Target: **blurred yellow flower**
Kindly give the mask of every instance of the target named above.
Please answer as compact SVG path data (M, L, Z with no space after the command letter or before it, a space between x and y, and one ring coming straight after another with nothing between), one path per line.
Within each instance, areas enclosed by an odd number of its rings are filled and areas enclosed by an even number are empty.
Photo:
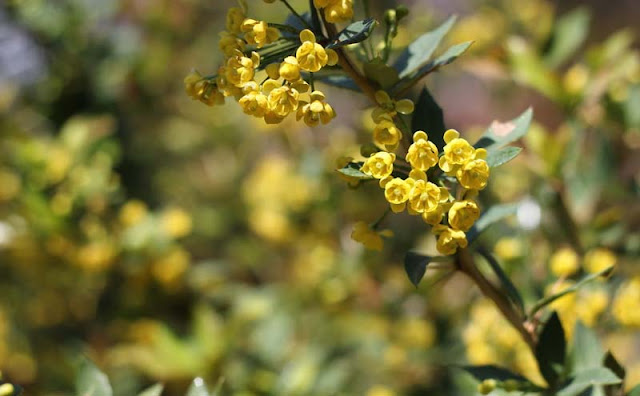
M640 328L640 277L634 277L621 285L618 290L615 298L613 302L612 312L617 321L624 326Z
M617 260L616 256L611 250L604 248L595 248L587 252L584 259L584 264L585 270L591 273L598 273L606 269L615 265Z
M575 251L567 246L556 251L551 257L549 261L549 266L552 273L559 277L566 277L573 274L579 270L579 258Z
M366 223L362 221L358 221L354 226L351 236L352 239L362 244L369 249L374 250L381 251L384 243L382 237L390 237L394 234L389 230L377 231L373 229Z
M501 237L496 243L494 247L494 253L500 258L504 260L509 260L517 258L522 256L523 251L522 243L519 238L515 237Z
M120 209L118 217L120 222L126 227L130 227L140 223L148 214L148 210L147 206L144 202L137 200L130 200L125 203Z
M394 391L387 387L382 385L374 385L373 387L369 388L369 389L366 394L366 396L395 396L397 395Z
M189 234L192 229L192 218L187 212L179 208L169 208L160 214L160 225L166 234L173 238L180 238Z

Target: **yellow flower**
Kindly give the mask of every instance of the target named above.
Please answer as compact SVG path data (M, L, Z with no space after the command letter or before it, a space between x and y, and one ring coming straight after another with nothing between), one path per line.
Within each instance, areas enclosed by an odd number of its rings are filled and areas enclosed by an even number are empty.
M451 227L457 230L464 231L468 231L479 217L480 213L478 206L474 201L468 200L454 202L448 213L448 220Z
M256 52L252 52L251 58L246 57L242 52L236 51L234 56L228 59L225 70L225 76L228 82L240 88L245 84L253 80L255 73L255 69L259 66L260 60L260 55Z
M640 309L638 309L640 298L640 277L637 276L621 285L617 292L617 294L613 303L612 312L617 321L624 326L640 328Z
M487 154L486 149L476 149L474 153L473 159L459 167L456 172L456 176L461 185L465 188L471 190L480 190L485 188L490 174L490 169L485 159Z
M375 385L373 386L367 390L366 396L395 396L397 395L394 391L387 387L382 385Z
M586 253L585 257L584 266L586 270L591 273L597 273L615 265L617 260L616 256L611 250L604 248L598 248L590 250Z
M279 70L281 66L279 63L271 63L265 67L265 71L270 79L277 80L280 78L280 74Z
M296 111L298 107L299 92L297 90L286 85L281 86L281 84L274 80L267 80L263 85L263 92L268 95L269 112L265 116L281 118L285 117L289 114Z
M438 224L433 227L433 233L438 236L436 247L439 252L444 255L452 255L457 251L458 247L465 248L468 244L465 233L463 231L455 230L445 225Z
M391 120L387 119L383 119L380 123L377 124L373 132L373 139L375 144L386 149L387 151L391 151L395 150L398 146L399 142L402 138L402 132L395 125Z
M412 113L414 109L414 105L412 101L408 99L404 99L397 101L391 99L387 92L380 90L375 93L375 99L379 106L374 109L372 113L372 118L375 123L379 122L381 117L394 117L397 113L404 114L408 114Z
M330 2L331 4L324 8L324 14L327 21L331 23L337 23L346 22L350 21L354 14L353 11L353 0L338 0L336 1Z
M413 180L411 179L404 180L400 178L395 178L385 183L385 198L390 203L392 211L396 213L403 211L406 206L406 202L409 198Z
M300 32L300 36L301 45L296 52L296 58L301 68L302 69L309 72L316 72L326 65L334 65L338 62L338 57L336 52L330 49L326 49L316 42L315 35L310 30L306 29Z
M242 89L232 83L227 79L226 74L227 66L221 66L218 70L218 74L216 78L216 85L223 94L223 96L232 96L238 99L243 95Z
M8 396L13 395L15 391L15 387L11 384L9 383L5 383L1 385L0 386L0 396Z
M296 120L304 119L305 124L309 126L315 126L321 121L323 125L329 122L335 117L335 113L333 109L329 104L325 102L325 97L323 93L319 91L315 91L310 94L310 103L301 102L296 115Z
M517 258L522 256L522 250L523 250L521 241L515 237L501 237L497 242L494 247L494 253L500 258L504 260L509 260Z
M393 170L393 164L395 160L396 156L392 153L382 152L377 152L372 155L366 160L361 169L362 172L371 176L377 179L382 179L386 177L390 176Z
M452 129L445 132L444 137L445 142L447 143L444 148L444 153L439 162L439 166L443 171L448 173L453 172L462 165L473 159L475 150L465 139L459 137L459 133Z
M429 141L428 140L427 134L422 131L416 131L413 136L414 142L409 148L406 158L413 168L419 169L425 171L434 166L438 163L438 150L434 143Z
M242 24L245 18L244 12L241 8L233 7L228 10L226 17L226 30L231 33L240 33Z
M244 37L247 43L256 45L258 49L261 48L265 45L276 41L280 35L278 29L271 27L264 21L258 21L251 19L247 19L242 22L241 30L245 33Z
M194 100L198 100L210 106L224 103L224 95L218 88L217 84L207 79L203 79L199 72L194 70L184 78L185 89L186 93Z
M365 222L361 221L355 224L351 236L353 240L362 244L369 249L374 250L381 251L383 247L384 242L383 241L382 236L389 237L393 236L393 233L389 230L385 230L378 232L372 229Z
M245 46L245 42L237 37L233 33L225 32L220 33L221 37L219 41L219 48L227 58L235 55L235 50L243 51Z
M296 81L300 79L300 67L296 58L292 56L287 56L289 57L284 58L283 62L281 63L278 71L280 76L286 80L291 81Z
M550 266L551 272L555 275L559 277L565 277L569 276L578 271L579 267L579 258L575 251L569 247L565 247L558 250L551 256L550 261Z
M240 98L238 102L243 110L244 113L250 115L261 118L266 114L269 109L267 96L260 92L257 83L251 82L246 84L242 91L246 94Z
M409 200L411 209L415 212L418 213L432 212L436 210L439 204L441 197L441 192L439 187L433 183L421 179L415 181L411 190Z

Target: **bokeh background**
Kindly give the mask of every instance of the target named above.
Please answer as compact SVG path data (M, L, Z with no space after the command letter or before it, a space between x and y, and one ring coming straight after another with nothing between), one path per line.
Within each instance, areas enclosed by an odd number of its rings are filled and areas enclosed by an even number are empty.
M421 222L406 216L388 216L381 226L395 231L382 252L368 251L349 238L355 221L374 222L387 206L375 185L352 190L334 171L340 156L359 157L359 146L371 139L366 100L332 87L323 88L339 116L330 125L311 129L293 120L271 127L244 115L235 103L212 108L188 99L181 80L194 67L205 74L215 71L222 57L216 46L231 0L7 0L0 2L0 368L5 378L26 388L28 395L71 395L79 361L89 358L108 374L117 395L128 396L155 382L163 382L166 395L182 395L192 379L200 375L212 385L224 378L223 395L365 395L369 396L473 394L475 387L467 376L447 367L452 364L495 362L512 367L540 381L532 358L492 307L465 278L431 270L417 290L408 280L402 264L406 250L433 251L434 241ZM445 70L425 80L445 114L446 124L472 140L495 119L510 120L532 105L535 120L519 159L494 171L483 203L526 202L519 216L489 231L480 242L494 251L530 303L572 281L572 273L551 265L558 256L586 271L614 261L618 267L615 276L556 302L567 330L579 319L595 329L628 369L630 386L640 382L639 304L640 200L640 59L638 45L640 6L636 1L455 0L405 2L412 11L395 42L399 48L454 13L460 17L447 42L476 40L470 51ZM250 15L279 23L286 17L284 6L249 0ZM396 3L380 0L373 8L377 16ZM301 11L307 2L291 1Z

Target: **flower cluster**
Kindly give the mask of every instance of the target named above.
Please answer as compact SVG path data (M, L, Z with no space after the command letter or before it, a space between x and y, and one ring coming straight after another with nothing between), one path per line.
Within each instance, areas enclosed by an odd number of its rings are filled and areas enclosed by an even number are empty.
M226 29L221 35L219 46L225 57L224 62L215 76L204 77L195 71L188 75L184 81L187 94L194 99L211 106L224 103L226 97L232 97L237 100L244 113L262 119L268 124L279 123L290 114L295 114L297 120L302 120L309 126L315 126L320 123L326 124L335 117L335 113L322 92L312 89L303 76L303 72L312 73L320 71L323 67L338 64L338 55L334 50L325 48L317 42L315 34L306 28L299 33L299 47L290 49L289 53L274 60L271 50L281 40L279 30L265 22L246 18L246 7L235 7L228 10L226 21ZM345 15L345 9L351 10L351 5L344 2L344 7L328 2L321 2L321 7L331 15ZM260 83L256 76L262 68L266 73L266 79ZM301 96L308 93L308 100ZM288 38L281 41L296 41Z
M410 167L398 164L398 171L394 173L394 165L398 160L395 153L384 151L373 153L364 163L361 168L362 172L378 180L392 211L398 213L405 210L412 215L420 215L426 223L432 226L433 233L438 237L436 247L441 254L453 255L459 247L463 248L467 246L466 232L470 230L480 214L479 205L471 198L486 186L489 175L489 168L485 159L487 150L474 148L454 130L448 130L444 136L446 144L440 157L437 146L428 139L428 135L423 131L416 131L413 136L413 142L408 149L405 161ZM374 121L378 122L376 129L386 129L384 136L390 139L383 142L385 148L390 149L396 148L402 133L392 123L396 112L411 112L414 106L402 101L394 102L385 94L377 93L376 97L380 106L374 112ZM454 176L461 188L455 196L451 194L450 188L444 186L444 182L437 184L428 180L426 172L437 166L448 176ZM392 133L388 131L397 131L398 141L391 142ZM380 144L374 130L374 143ZM401 177L405 171L410 171L406 178Z

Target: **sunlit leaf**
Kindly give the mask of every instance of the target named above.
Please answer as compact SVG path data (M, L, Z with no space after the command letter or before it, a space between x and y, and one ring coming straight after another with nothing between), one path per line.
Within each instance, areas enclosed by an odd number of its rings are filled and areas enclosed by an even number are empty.
M529 108L518 117L505 123L494 121L491 125L484 133L479 140L475 143L474 147L479 148L485 148L489 151L495 150L517 140L523 136L524 136L528 129L532 120L533 112L531 108Z
M560 65L570 58L585 40L588 33L590 18L590 13L586 8L581 7L559 18L555 25L550 48L545 58L545 62L550 66L555 67Z
M573 376L567 386L563 388L556 393L557 396L576 396L581 395L583 391L593 386L600 385L606 385L617 384L621 382L621 379L616 376L611 370L603 367L593 367L585 370Z
M163 389L163 385L161 384L156 384L152 386L139 393L138 396L160 396L162 393Z
M113 392L107 376L92 363L88 361L85 361L82 366L76 378L76 394L79 396L111 396Z
M601 364L604 352L594 331L584 326L581 321L577 321L575 327L573 334L573 340L569 356L572 369L570 373L574 374L583 371L586 369L601 366Z
M202 378L198 377L193 380L187 392L186 396L210 396L210 395L207 389L206 384Z
M510 146L511 147L505 147L497 150L493 150L488 152L486 160L489 166L489 167L493 168L504 164L510 161L516 157L521 153L522 149L523 148Z
M400 78L413 74L422 66L428 62L431 56L447 33L455 23L456 17L452 16L437 28L420 36L414 41L403 51L393 66L399 73Z
M364 180L373 179L373 177L362 172L360 169L361 164L355 163L351 163L346 166L342 168L337 170L340 173L351 178L361 179Z

